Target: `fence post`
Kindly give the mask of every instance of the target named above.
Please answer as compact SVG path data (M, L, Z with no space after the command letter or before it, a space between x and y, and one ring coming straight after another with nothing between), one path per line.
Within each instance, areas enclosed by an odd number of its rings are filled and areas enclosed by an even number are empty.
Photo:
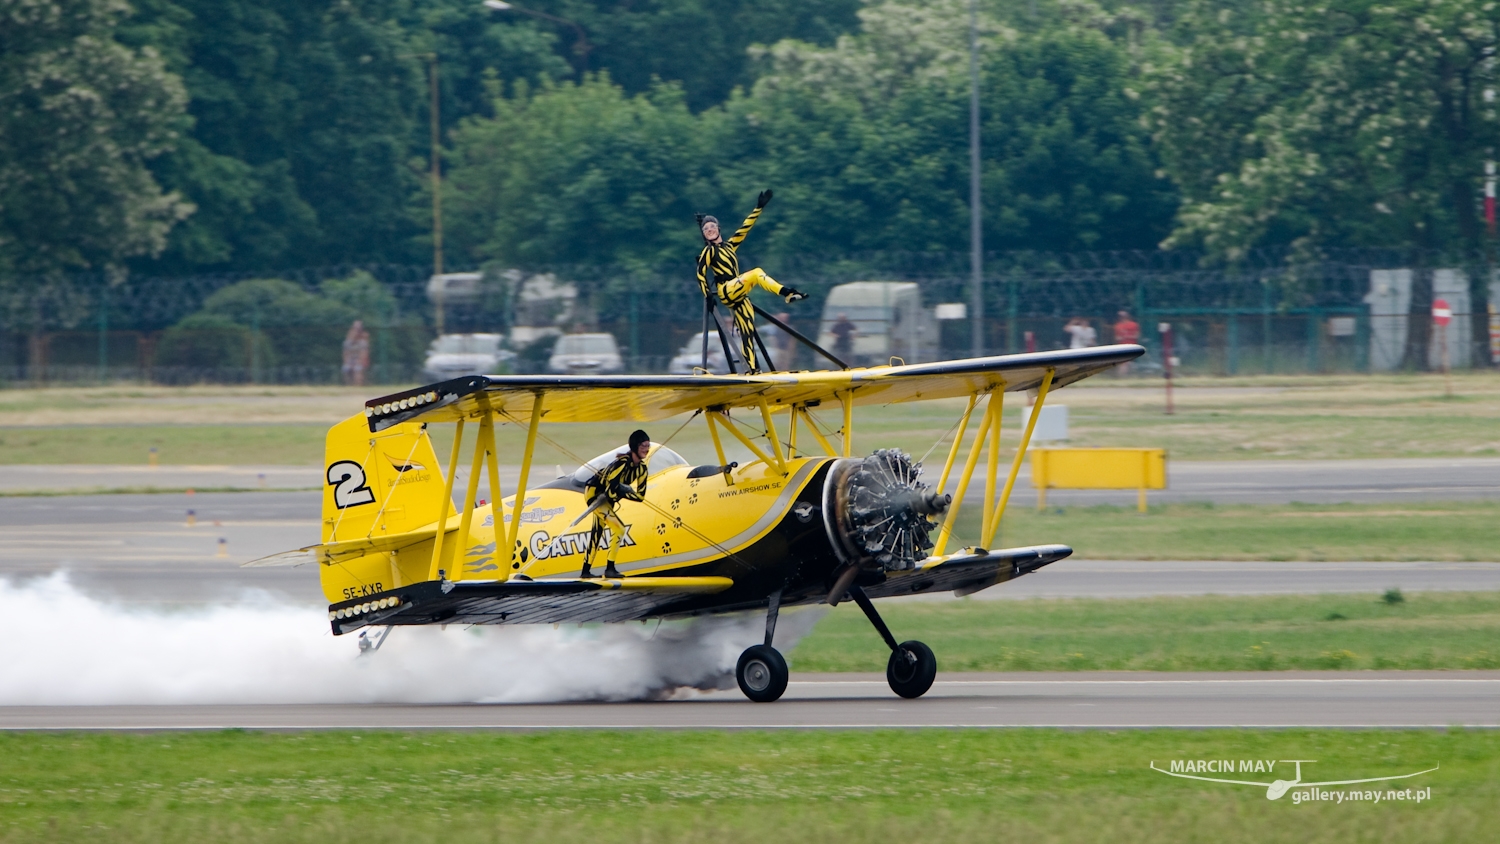
M1311 308L1309 314L1308 329L1308 369L1310 373L1318 373L1320 365L1320 344L1321 336L1319 328L1321 321L1321 311L1317 308Z
M99 376L101 383L107 383L108 377L108 290L106 286L101 291L99 304L98 325L98 352Z
M1228 315L1228 323L1227 327L1228 339L1227 374L1232 376L1237 374L1238 347L1238 316L1232 309Z
M259 303L255 302L252 309L252 320L250 340L250 383L259 383L259 334L260 324Z
M1007 289L1007 322L1006 337L1007 351L1012 354L1018 352L1018 283L1012 271L1012 275L1008 282Z
M1272 331L1270 297L1270 287L1267 277L1261 277L1262 295L1262 341L1264 368L1266 374L1270 374L1274 371L1272 353Z
M629 304L629 344L631 359L629 371L634 372L638 370L639 363L638 302L637 285L632 277Z

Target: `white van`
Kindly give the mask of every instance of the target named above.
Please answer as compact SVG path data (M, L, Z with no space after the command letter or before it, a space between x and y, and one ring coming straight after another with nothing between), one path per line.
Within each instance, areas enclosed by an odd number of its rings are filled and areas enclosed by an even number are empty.
M845 283L832 288L825 302L817 343L853 366L887 365L894 356L909 364L936 360L939 356L940 327L931 309L922 306L919 284L911 282L865 282ZM843 316L855 326L852 336L852 360L845 357L838 348L833 328Z

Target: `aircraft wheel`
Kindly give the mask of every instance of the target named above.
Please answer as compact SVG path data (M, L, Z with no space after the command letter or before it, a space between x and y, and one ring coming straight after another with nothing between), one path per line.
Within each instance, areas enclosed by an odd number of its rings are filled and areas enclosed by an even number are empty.
M786 689L789 673L785 660L779 652L772 647L764 645L755 645L745 650L739 658L736 671L738 684L745 696L754 702L773 702L780 698Z
M893 691L904 698L915 699L926 693L934 682L937 665L936 657L931 649L920 641L912 640L903 643L891 654L887 669L887 680Z

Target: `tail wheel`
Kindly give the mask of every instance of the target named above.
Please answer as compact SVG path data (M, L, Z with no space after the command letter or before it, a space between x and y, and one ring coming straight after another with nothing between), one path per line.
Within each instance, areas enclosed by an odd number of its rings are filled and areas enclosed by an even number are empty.
M920 697L929 690L935 679L937 664L935 655L931 649L920 641L913 640L902 643L891 653L887 669L887 680L892 690L901 697L912 699Z
M739 658L736 671L737 684L748 699L757 702L773 702L780 698L786 689L789 673L785 660L777 650L767 645L755 645L745 650Z

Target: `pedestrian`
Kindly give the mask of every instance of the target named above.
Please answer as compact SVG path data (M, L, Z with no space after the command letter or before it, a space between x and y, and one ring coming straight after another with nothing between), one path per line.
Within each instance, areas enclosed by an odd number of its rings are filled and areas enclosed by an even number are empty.
M1140 339L1140 325L1132 319L1128 311L1122 309L1117 312L1117 320L1112 327L1115 344L1137 344ZM1119 365L1116 370L1118 376L1122 377L1128 374L1131 365L1128 361Z
M347 332L342 345L342 372L344 385L364 386L366 372L369 365L370 337L361 320L355 320Z
M847 364L852 364L854 337L858 333L857 326L849 318L847 313L839 313L837 319L829 329L834 338L834 353Z
M738 330L743 358L750 374L759 373L761 368L756 346L758 339L754 317L754 308L749 298L750 293L756 286L780 296L789 304L806 298L806 294L774 280L759 267L740 274L737 250L772 197L772 190L765 190L759 196L755 207L735 233L726 242L722 237L717 218L700 214L698 221L704 242L697 264L697 276L706 304L714 297L728 308Z
M1092 347L1097 345L1097 333L1087 318L1079 317L1074 317L1064 326L1064 330L1070 335L1069 349L1080 349Z

